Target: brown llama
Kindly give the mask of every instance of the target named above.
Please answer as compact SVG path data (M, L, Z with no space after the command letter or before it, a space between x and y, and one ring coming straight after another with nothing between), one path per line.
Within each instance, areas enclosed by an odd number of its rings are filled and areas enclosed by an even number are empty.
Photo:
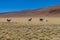
M30 21L33 19L31 18L29 19L27 20Z
M7 22L10 22L11 20L12 19L7 19Z
M45 19L40 18L40 21L43 21Z
M48 22L48 20L46 19L40 18L40 21L44 21Z

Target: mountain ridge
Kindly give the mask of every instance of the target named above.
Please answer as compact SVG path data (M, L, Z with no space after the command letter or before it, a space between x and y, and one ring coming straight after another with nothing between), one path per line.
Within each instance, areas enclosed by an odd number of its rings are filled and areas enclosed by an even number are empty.
M26 17L31 16L35 17L40 16L48 16L52 17L50 16L54 17L52 16L56 17L60 17L60 5L56 5L54 6L50 6L46 7L33 10L25 10L21 11L11 12L0 13L0 17L25 17L28 16Z

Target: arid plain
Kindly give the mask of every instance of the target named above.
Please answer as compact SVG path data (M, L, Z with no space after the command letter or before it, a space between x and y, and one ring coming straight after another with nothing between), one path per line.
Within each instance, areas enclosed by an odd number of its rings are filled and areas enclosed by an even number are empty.
M52 6L44 8L33 10L27 10L19 12L13 12L1 13L0 16L0 40L60 40L60 5L55 5L57 6ZM28 20L31 19L30 21ZM8 20L7 21L7 19L8 19ZM9 20L10 20L10 21L9 22Z

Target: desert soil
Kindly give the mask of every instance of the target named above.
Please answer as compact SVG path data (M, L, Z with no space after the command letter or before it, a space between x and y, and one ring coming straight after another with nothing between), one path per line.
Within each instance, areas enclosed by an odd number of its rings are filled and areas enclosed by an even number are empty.
M60 21L59 17L57 18L51 17L53 18L47 18L48 20L48 22L42 21L44 22L39 21L39 18L33 18L33 20L31 21L26 20L30 18L12 18L12 21L11 22L7 22L6 19L7 18L0 18L1 19L0 22L0 40L60 40ZM23 19L25 20L22 20ZM56 20L57 19L59 20Z

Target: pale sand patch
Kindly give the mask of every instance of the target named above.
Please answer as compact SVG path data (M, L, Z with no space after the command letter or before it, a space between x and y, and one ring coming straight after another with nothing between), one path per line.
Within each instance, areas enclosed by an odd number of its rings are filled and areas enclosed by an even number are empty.
M32 24L30 25L35 24L40 24L38 25L43 24L60 24L60 17L43 17L44 21L41 22L40 19L41 17L20 17L18 18L10 18L11 20L11 22L17 22L21 24ZM9 18L0 18L0 22L7 22L7 19ZM31 21L27 21L30 19L29 18L33 18L32 19ZM48 22L45 21L48 20Z

